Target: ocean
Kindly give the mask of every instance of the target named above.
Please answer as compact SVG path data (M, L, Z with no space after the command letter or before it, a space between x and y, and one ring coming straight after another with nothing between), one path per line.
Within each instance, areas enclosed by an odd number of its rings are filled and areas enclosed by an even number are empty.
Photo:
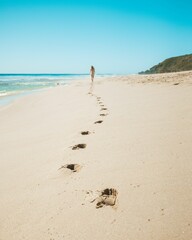
M88 74L0 74L0 105L8 104L16 98L20 97L27 94L33 93L34 91L38 91L43 89L48 88L54 87L58 85L62 85L63 86L68 84L75 80L86 78L90 77L89 76Z

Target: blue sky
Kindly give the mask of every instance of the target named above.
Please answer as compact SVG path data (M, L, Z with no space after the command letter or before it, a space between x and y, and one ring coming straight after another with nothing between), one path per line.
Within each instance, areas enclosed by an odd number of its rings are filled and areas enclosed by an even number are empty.
M52 0L0 0L0 73L84 73L89 72L90 65L94 65L98 73L110 73L127 74L145 70L165 59L169 57L192 53L192 1L186 0L162 0L158 2L150 0L143 1L143 0L128 1L122 0L94 0L90 1L82 0L77 1L71 0L66 1Z

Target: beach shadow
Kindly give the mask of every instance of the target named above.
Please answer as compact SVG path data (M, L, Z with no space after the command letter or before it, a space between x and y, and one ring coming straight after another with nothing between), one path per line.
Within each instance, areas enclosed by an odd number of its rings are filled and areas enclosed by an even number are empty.
M95 83L91 82L88 94L92 95L93 97L94 84Z

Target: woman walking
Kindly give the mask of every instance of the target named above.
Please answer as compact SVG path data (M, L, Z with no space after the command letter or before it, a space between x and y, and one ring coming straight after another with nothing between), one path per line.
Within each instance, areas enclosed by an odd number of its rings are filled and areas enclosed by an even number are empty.
M93 82L95 74L95 69L92 65L90 71L90 73L92 82Z

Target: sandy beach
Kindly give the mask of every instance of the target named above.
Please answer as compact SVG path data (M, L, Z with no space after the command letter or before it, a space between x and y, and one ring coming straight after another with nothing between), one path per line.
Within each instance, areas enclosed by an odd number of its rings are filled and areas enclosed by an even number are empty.
M121 240L129 239L134 240L192 240L192 163L191 159L192 153L192 71L166 74L121 76L104 78L96 78L92 86L89 80L78 81L67 86L57 86L51 89L23 97L6 106L0 107L0 163L1 167L0 182L0 240L98 240L104 239Z

